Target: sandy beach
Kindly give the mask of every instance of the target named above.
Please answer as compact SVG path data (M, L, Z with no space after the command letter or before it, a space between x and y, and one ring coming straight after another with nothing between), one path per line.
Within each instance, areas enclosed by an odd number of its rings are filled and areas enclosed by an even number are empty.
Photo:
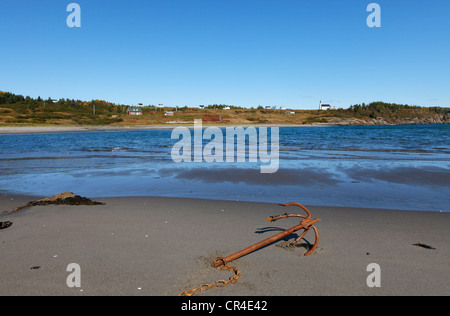
M190 128L194 128L194 122L180 124L180 123L175 122L162 125L142 125L120 126L58 126L54 125L44 126L0 126L0 134L28 134L51 133L83 132L112 131L136 131L143 130L166 129L172 129L179 126ZM247 127L291 127L326 126L333 126L330 124L314 124L316 125L308 124L297 125L291 124L247 124L231 125L211 124L215 127L223 128L236 126ZM206 126L209 124L205 123L203 124Z
M0 216L0 222L11 221L14 225L0 231L1 267L0 295L128 295L175 296L182 291L231 277L230 272L214 269L210 265L217 256L225 256L298 224L297 219L285 219L269 224L265 219L269 216L298 211L296 207L284 208L275 204L175 198L142 197L94 199L107 204L99 206L39 206ZM305 248L283 248L285 241L278 242L232 262L243 274L237 284L196 293L196 296L223 296L392 295L448 295L450 291L450 213L401 211L311 206L312 218L322 219L316 225L320 235L319 247L310 257L304 257ZM37 198L2 194L0 198L0 212L8 211ZM70 263L79 264L81 271L81 288L69 288L66 282L69 275L67 268ZM377 263L381 269L381 287L368 288L366 280L371 272L367 272L367 265ZM314 234L310 231L305 237L310 243L314 241ZM428 249L413 245L419 243L429 245L436 249Z
M25 134L48 133L54 133L77 132L107 131L137 130L156 129L170 128L174 127L170 125L165 126L4 126L0 127L0 134Z

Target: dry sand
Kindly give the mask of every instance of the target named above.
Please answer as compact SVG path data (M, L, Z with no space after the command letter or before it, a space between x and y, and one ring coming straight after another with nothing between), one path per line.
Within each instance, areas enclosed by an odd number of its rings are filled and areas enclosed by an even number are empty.
M0 231L0 295L155 295L170 296L200 285L231 277L230 273L214 269L210 265L214 258L227 255L298 224L298 219L284 219L271 224L264 220L268 216L297 211L294 207L284 208L275 204L173 198L135 197L99 199L105 206L37 206L6 215L0 215L0 221L13 221L13 226ZM440 213L323 207L310 207L313 218L322 218L317 225L320 235L319 249L312 255L304 258L305 248L286 249L281 247L283 240L232 262L243 274L237 284L202 292L196 295L260 296L299 295L450 295L450 213ZM2 195L0 199L0 212L12 209L37 198ZM77 263L81 268L81 288L69 288L65 282L69 274L66 270L69 263ZM366 270L369 263L377 263L381 268L381 288L369 288L365 282L369 274ZM427 244L437 249L427 249L412 245L418 243ZM310 232L304 237L312 243L314 234Z
M53 133L76 132L104 131L106 131L138 130L155 129L169 128L173 128L173 126L113 126L50 126L10 126L0 127L0 134L22 134L45 133Z
M0 134L28 134L51 133L80 132L109 131L124 131L143 130L166 129L172 129L179 126L190 128L194 128L193 122L181 124L173 123L174 124L154 125L141 125L119 126L59 126L55 125L41 126L0 126ZM237 124L233 125L211 124L215 127L223 128L235 126L250 127L303 127L320 125L321 126L332 126L329 124L304 124L300 125L292 124ZM208 122L204 122L203 125L208 126Z

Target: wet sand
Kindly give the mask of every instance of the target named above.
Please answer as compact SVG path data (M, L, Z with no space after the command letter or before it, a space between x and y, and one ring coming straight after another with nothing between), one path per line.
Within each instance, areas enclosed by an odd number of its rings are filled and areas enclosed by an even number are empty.
M212 268L210 264L217 256L225 256L298 224L297 219L285 219L269 224L265 219L269 216L298 211L295 207L284 208L275 204L174 198L142 197L94 199L107 204L98 206L39 206L0 216L0 222L11 221L14 225L0 231L0 295L132 295L171 296L206 283L229 278L231 273ZM305 248L285 248L286 241L281 241L252 253L231 263L243 273L237 284L202 292L195 295L235 296L336 295L449 295L450 288L450 213L444 213L324 207L310 207L312 218L322 219L316 225L320 235L319 247L315 253L304 258ZM13 196L3 193L0 197L0 212L7 211L40 197ZM368 288L366 281L370 273L366 271L369 263L377 263L381 269L381 287ZM81 269L81 288L68 288L66 281L71 272L66 271L70 263L77 263ZM312 230L304 237L311 242L315 241ZM429 245L435 249L414 246L418 243Z

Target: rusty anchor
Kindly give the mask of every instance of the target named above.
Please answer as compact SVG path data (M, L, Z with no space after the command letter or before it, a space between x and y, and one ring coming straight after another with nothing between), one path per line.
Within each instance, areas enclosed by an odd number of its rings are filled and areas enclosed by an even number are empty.
M318 231L314 224L320 221L320 219L311 220L311 214L308 209L304 206L298 203L288 203L279 205L286 207L294 205L302 208L306 212L308 216L301 215L297 214L287 214L276 216L272 216L266 219L269 222L275 222L275 221L283 218L296 217L304 219L298 225L266 239L253 245L248 247L228 256L223 258L219 257L215 259L212 265L213 267L218 268L222 266L226 266L230 262L248 254L283 238L290 235L295 232L304 228L304 232L289 245L294 245L298 243L306 234L312 227L315 233L315 241L312 247L308 251L305 256L312 254L316 249L318 245L319 240L319 236Z
M320 219L311 220L311 214L306 207L298 203L288 203L286 204L279 204L284 207L293 206L297 206L301 208L306 212L308 216L297 214L287 214L276 216L272 216L266 219L269 222L274 222L280 219L285 218L294 217L301 218L302 220L299 225L291 228L237 252L226 257L219 257L214 260L212 264L213 267L224 270L228 270L234 274L228 281L220 280L210 284L202 284L197 288L182 292L178 295L192 296L197 291L204 291L214 287L222 287L231 284L235 284L241 276L241 272L235 267L229 265L230 262L270 244L290 235L299 230L304 229L304 232L289 245L296 245L306 234L312 227L315 233L315 241L312 247L307 252L305 256L312 254L316 249L318 245L319 239L318 231L314 224L320 221Z

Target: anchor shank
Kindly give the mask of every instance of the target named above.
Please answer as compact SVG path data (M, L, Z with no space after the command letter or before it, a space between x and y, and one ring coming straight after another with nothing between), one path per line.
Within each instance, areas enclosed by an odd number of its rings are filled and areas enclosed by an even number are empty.
M269 244L279 240L301 229L305 228L302 223L292 228L287 230L286 230L266 239L246 248L239 251L226 257L219 259L221 260L216 259L213 264L213 267L218 267L222 265L237 259L259 249Z

